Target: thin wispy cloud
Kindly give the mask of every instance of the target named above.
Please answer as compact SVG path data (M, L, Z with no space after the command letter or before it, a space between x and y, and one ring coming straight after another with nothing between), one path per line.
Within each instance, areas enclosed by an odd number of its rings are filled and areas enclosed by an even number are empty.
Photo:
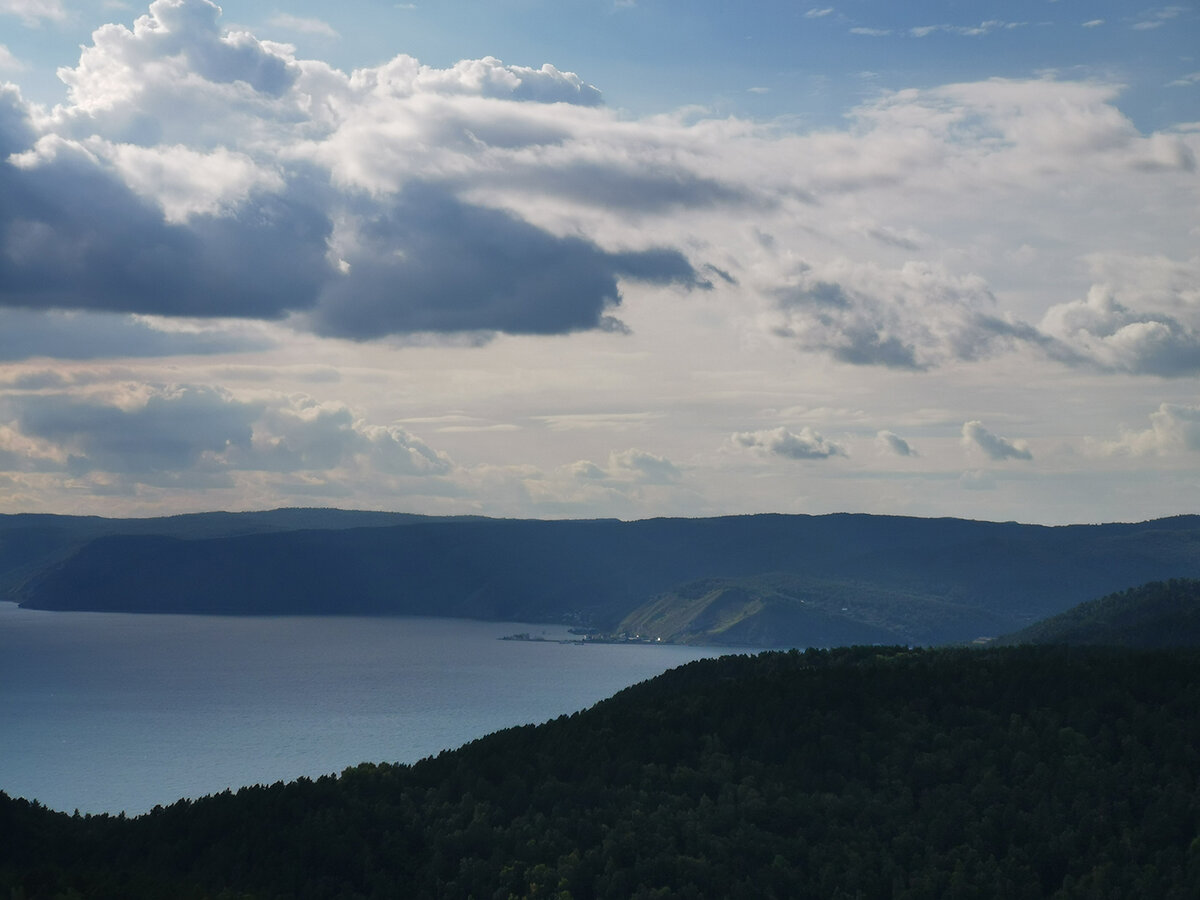
M662 484L676 482L682 477L679 469L667 457L634 448L623 451L610 453L606 465L601 466L589 460L580 460L566 468L574 477L593 482L634 482L646 484Z
M1153 30L1164 26L1171 20L1177 18L1186 11L1184 7L1178 6L1167 6L1149 12L1133 24L1132 28L1136 30Z
M27 68L25 64L18 59L6 45L0 43L0 71L19 72Z
M0 0L0 15L6 15L18 17L26 26L35 27L47 22L62 21L66 19L67 14L61 0Z
M297 16L284 13L277 13L268 20L270 25L301 33L333 38L338 38L339 34L331 25L324 21L316 18Z
M982 36L998 30L1010 30L1026 26L1027 22L1008 22L1000 20L988 20L976 25L970 26L947 24L927 25L910 28L908 33L915 37L925 37L938 32L962 36Z

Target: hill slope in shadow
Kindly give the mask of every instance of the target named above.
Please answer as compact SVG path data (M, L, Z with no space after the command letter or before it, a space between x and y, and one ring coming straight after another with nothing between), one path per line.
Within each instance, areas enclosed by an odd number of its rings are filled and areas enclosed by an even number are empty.
M720 601L728 615L720 628L691 624L675 609L669 639L763 645L824 643L828 640L931 642L963 640L1009 632L1082 601L1152 580L1200 576L1200 517L1180 517L1136 524L1052 527L956 520L859 515L799 516L765 515L693 519L543 521L482 519L382 518L385 514L339 513L339 527L312 527L321 511L284 515L280 510L254 531L206 533L242 520L141 523L141 530L64 540L22 568L8 596L31 608L241 614L410 614L540 622L570 622L605 629L639 626L681 604L699 579L726 579ZM22 541L20 530L0 531L4 541ZM361 527L355 516L376 516Z
M1200 815L1194 775L1200 768L1200 659L1194 651L1131 651L1113 648L1003 647L914 651L894 648L776 653L700 661L628 689L582 713L495 734L412 766L364 764L334 777L246 789L162 808L135 819L68 816L0 795L0 889L25 898L267 898L480 897L639 898L662 897L1192 897L1200 883L1195 827Z
M1155 582L1086 602L1004 638L1002 643L1062 644L1071 645L1103 645L1146 648L1200 646L1200 579L1173 579L1165 582Z

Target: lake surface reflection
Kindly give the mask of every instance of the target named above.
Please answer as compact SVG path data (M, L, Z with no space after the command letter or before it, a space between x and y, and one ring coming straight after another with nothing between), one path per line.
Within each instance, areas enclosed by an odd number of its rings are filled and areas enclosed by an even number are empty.
M499 641L498 637L523 631L553 639L569 637L565 627L428 618L245 617L38 612L0 602L0 790L67 811L142 813L155 805L241 786L336 772L363 761L411 762L508 726L541 721L584 708L622 688L692 660L728 652L718 648Z

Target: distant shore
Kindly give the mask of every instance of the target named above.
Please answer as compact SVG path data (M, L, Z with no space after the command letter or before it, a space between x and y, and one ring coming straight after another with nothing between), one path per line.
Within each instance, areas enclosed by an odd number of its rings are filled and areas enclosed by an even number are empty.
M638 635L608 634L584 634L580 636L569 638L553 638L527 632L503 636L499 640L512 641L539 642L582 645L587 644L627 644L650 645L676 645L672 641Z

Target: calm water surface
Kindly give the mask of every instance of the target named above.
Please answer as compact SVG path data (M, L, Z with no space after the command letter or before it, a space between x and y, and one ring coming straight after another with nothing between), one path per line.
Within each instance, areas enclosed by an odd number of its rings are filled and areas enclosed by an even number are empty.
M622 688L689 661L725 652L716 648L594 645L501 641L498 637L524 631L552 638L568 637L565 627L426 618L244 617L39 612L0 602L0 790L67 811L141 813L156 805L245 785L326 774L363 761L413 761L508 726L541 721L582 709Z

